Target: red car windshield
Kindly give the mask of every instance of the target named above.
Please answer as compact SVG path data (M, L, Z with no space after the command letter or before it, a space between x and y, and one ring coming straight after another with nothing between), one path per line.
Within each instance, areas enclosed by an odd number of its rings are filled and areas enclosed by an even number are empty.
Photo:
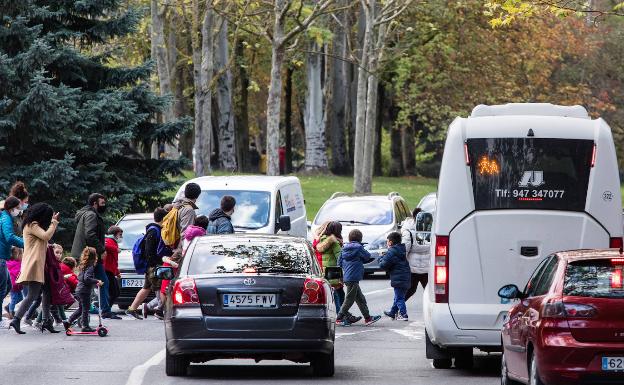
M608 259L598 259L572 262L567 266L563 291L563 296L573 296L603 298L615 298L619 299L624 298L624 291L622 283L622 275L624 267L624 263L618 260Z

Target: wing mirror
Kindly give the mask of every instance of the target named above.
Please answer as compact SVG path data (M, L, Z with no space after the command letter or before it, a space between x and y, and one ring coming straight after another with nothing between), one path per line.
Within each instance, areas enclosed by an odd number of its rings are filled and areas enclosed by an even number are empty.
M161 266L156 268L155 272L155 276L160 279L168 280L172 280L174 277L173 267L169 267Z
M281 215L279 218L278 222L276 225L277 230L280 230L286 232L291 230L291 220L290 216L286 215Z
M498 296L504 299L521 299L524 297L523 294L516 285L512 284L508 284L510 285L506 285L499 289L498 294Z
M326 267L325 270L324 278L329 281L334 280L341 280L343 277L343 272L341 267L336 266L332 266L330 267Z

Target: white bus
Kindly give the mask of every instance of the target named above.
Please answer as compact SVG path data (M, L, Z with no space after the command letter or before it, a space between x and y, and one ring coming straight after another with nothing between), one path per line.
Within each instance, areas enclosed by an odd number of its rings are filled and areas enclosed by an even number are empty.
M622 247L622 207L617 159L610 127L601 119L591 119L582 106L565 107L548 104L507 104L494 106L481 105L474 108L469 118L456 118L449 127L440 171L429 283L424 295L424 314L426 333L426 352L436 368L449 368L454 357L456 368L472 366L473 348L489 351L500 351L500 331L510 306L497 296L498 289L505 284L514 283L522 287L538 264L551 253L562 250L589 248Z

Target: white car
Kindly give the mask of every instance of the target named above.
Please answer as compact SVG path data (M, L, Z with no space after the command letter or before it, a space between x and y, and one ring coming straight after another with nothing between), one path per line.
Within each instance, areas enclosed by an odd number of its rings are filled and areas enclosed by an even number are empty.
M225 195L233 196L236 200L236 205L232 220L234 228L237 233L282 234L305 238L307 234L307 217L304 198L299 178L290 176L284 177L274 176L206 176L189 180L180 187L176 195L176 200L183 197L186 184L193 182L198 184L201 188L202 192L197 201L198 215L204 215L208 216L211 211L220 207L220 200Z
M369 274L382 271L379 267L377 260L386 250L386 239L389 232L398 231L406 217L411 216L410 210L404 199L396 191L386 195L350 195L343 193L335 193L321 207L311 225L310 232L312 237L317 228L327 221L338 221L343 225L342 238L347 242L349 232L354 229L359 229L363 234L363 243L374 259L373 261L365 265L365 273Z
M501 286L512 283L522 287L538 264L553 252L570 249L620 247L622 243L622 208L618 167L611 129L603 119L592 120L582 106L565 107L548 104L509 104L498 106L477 106L469 118L455 118L448 131L439 178L429 281L423 300L426 335L426 354L437 368L449 368L454 357L456 367L472 366L473 348L489 351L501 351L501 330L511 304L498 297L497 292Z

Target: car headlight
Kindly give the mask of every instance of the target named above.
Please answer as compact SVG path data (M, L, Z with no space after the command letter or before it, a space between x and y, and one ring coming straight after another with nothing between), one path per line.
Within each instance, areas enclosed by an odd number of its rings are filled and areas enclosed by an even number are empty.
M382 237L368 244L367 250L371 251L384 252L387 250L387 245L386 238Z

